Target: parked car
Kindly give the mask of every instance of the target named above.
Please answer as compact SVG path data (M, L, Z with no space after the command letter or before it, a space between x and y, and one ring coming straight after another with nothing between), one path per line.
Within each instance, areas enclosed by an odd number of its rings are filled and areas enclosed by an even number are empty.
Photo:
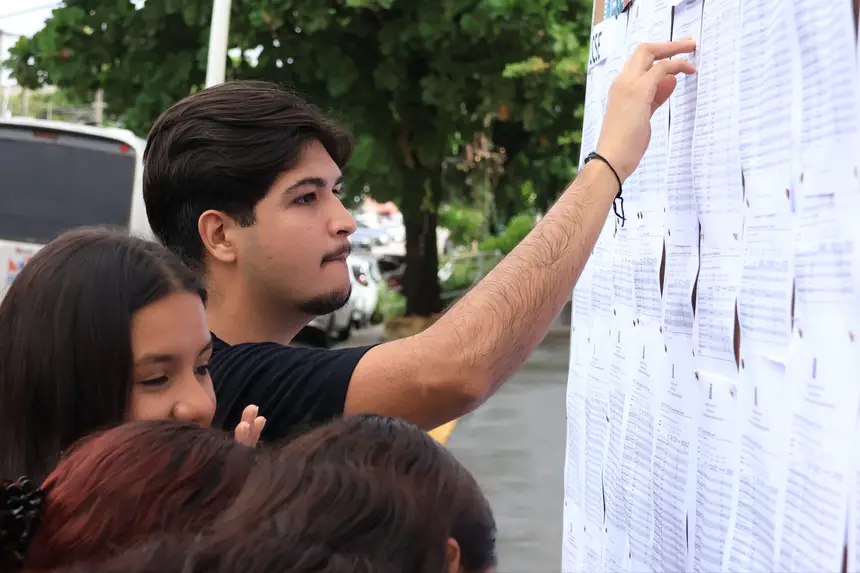
M350 256L347 260L354 278L353 293L356 319L354 326L361 329L371 323L379 299L383 278L376 258L370 254L357 253Z
M400 289L405 268L405 256L389 254L380 256L377 258L377 265L381 272L383 279L390 290L397 291Z
M371 227L360 221L356 221L357 226L356 231L348 238L353 246L369 249L373 247L388 245L391 241L391 236L387 230L380 228Z

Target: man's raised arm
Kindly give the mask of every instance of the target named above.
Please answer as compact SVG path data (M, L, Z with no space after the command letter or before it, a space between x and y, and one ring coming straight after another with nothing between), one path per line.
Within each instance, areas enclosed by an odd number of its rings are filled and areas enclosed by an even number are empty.
M639 165L650 139L650 120L653 112L669 98L676 84L675 74L696 72L685 59L667 59L696 49L693 40L640 45L611 86L604 122L596 151L599 157L589 162L530 234L478 284L432 326L418 335L373 347L359 362L350 381L345 408L345 414L371 412L404 418L424 428L432 428L463 415L490 397L523 363L544 336L566 302L591 253L620 185Z

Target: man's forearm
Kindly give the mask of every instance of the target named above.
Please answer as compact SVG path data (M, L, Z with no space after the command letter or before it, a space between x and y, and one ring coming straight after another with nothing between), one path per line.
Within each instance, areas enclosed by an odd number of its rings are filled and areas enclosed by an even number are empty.
M611 170L603 162L591 161L530 234L481 281L429 329L420 335L434 350L437 359L451 360L459 366L469 393L482 400L488 397L517 370L542 339L567 300L592 251L618 190L618 183Z

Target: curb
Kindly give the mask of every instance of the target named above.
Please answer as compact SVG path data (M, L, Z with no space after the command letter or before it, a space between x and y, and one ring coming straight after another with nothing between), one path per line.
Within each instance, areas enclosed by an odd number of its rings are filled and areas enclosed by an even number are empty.
M450 437L458 422L458 420L454 420L450 422L434 429L429 432L430 436L434 438L438 442L444 446L446 446Z

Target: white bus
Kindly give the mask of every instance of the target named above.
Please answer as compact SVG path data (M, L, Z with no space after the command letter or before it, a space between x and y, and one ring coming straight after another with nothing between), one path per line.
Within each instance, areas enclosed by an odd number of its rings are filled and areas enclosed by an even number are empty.
M6 290L22 267L39 248L63 232L76 227L91 225L107 225L123 227L140 236L152 238L145 211L142 192L142 159L145 142L126 129L103 128L26 118L0 119L0 296Z

